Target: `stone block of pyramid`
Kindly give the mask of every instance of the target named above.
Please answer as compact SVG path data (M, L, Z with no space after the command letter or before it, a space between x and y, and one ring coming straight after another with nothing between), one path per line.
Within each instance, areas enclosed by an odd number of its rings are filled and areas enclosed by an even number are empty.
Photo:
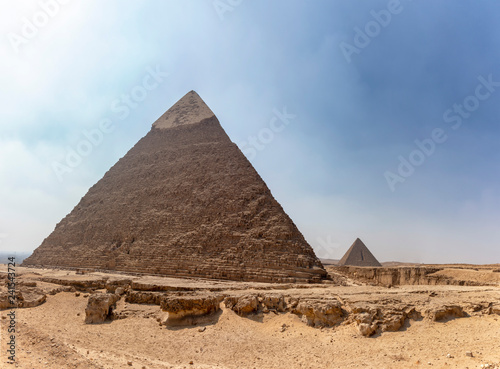
M361 240L357 238L342 258L337 265L342 266L363 266L378 267L382 266Z
M214 114L195 92L190 91L154 123L150 131L92 187L76 206L22 265L73 268L82 268L172 276L271 282L318 282L327 277L326 272L310 246L274 197L262 179L236 145L230 140Z

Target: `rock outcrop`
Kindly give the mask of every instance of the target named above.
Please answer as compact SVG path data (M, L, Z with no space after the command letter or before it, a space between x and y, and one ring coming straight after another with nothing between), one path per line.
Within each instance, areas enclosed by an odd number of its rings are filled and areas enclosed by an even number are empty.
M260 307L259 301L257 295L245 295L238 297L229 297L225 299L225 306L231 309L240 315L247 315L258 311Z
M490 308L490 314L495 314L500 315L500 303L494 303Z
M351 307L350 315L350 319L357 324L360 333L365 336L370 336L376 333L390 331L390 332L397 331L402 327L407 319L418 319L420 316L414 309L400 306L396 306L391 308L368 305L355 305Z
M16 292L15 307L18 308L27 308L34 307L38 306L42 304L46 301L47 294L41 290L37 288L27 287L21 286L22 289ZM0 310L12 309L13 307L10 303L9 298L9 294L6 292L2 292L0 295Z
M451 318L459 318L464 317L467 315L464 311L463 306L454 305L446 305L442 306L439 306L426 310L426 314L428 318L434 321L440 321Z
M220 310L220 303L223 297L213 296L177 296L165 295L160 302L160 306L162 310L168 312L168 315L166 319L162 324L169 326L176 325L181 325L196 324L199 318L206 317L213 315Z
M191 91L156 121L151 130L92 187L79 203L56 227L31 256L24 260L23 265L118 271L185 277L288 283L301 282L319 282L328 276L311 247L274 197L262 179L236 145L232 143L215 116L195 92Z
M402 267L368 267L346 266L339 266L332 269L337 273L343 274L345 276L361 282L385 286L410 285L460 285L465 286L488 285L488 283L481 283L474 281L451 278L445 275L441 275L436 273L444 269L439 267L416 266Z
M67 297L81 299L89 296L76 290L75 286L84 289L92 289L99 285L114 293L94 293L89 298L86 313L86 323L102 322L108 319L126 319L132 317L153 318L167 327L197 324L213 324L224 314L237 314L244 319L261 320L267 314L296 314L304 324L314 327L334 327L340 325L354 325L360 334L368 337L400 330L416 321L426 320L428 324L440 324L451 319L459 319L473 316L500 315L499 290L495 287L429 286L399 287L395 286L391 288L359 286L338 287L327 284L315 285L245 283L226 281L190 280L145 276L139 277L123 275L94 273L83 276L57 270L53 279L30 271L28 277L20 275L17 293L18 307L32 307L44 302L47 295L63 292L73 292ZM6 308L7 300L6 286L0 284L0 308ZM117 303L122 293L125 300ZM221 312L221 301L226 308ZM359 268L356 270L368 270L371 268ZM0 281L5 279L0 272ZM47 280L61 284L48 283ZM143 304L151 306L137 306ZM73 282L84 283L79 285Z

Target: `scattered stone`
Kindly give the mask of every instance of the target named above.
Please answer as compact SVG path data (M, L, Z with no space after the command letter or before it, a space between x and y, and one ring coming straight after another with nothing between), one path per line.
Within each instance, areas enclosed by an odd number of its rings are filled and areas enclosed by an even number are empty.
M206 327L201 327L197 330L200 332L204 332L206 329Z
M467 351L466 353L465 351L465 355L468 357L473 357L473 353L471 351Z

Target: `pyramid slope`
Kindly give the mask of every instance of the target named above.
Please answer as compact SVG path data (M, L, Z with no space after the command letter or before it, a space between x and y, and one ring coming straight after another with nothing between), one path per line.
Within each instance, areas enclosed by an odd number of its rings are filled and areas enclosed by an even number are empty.
M232 143L214 115L209 116L200 97L193 91L186 95L155 123L151 130L92 187L76 206L23 264L50 267L83 268L174 276L272 282L319 281L328 275L310 246L273 196L262 179L236 145ZM189 110L189 101L195 104L194 113Z
M339 266L349 265L352 266L363 266L378 267L382 266L361 240L358 237L338 263Z

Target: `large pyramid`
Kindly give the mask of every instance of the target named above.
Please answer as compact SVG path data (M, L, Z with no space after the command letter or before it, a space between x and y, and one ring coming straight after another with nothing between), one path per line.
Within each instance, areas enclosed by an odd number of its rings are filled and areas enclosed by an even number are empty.
M368 249L364 243L363 243L358 237L342 258L337 265L342 266L363 266L378 267L382 266L374 256Z
M36 266L95 269L174 276L273 282L317 282L327 277L326 272L310 246L273 196L262 179L236 145L230 140L214 114L195 92L190 91L154 123L152 129L92 187L76 206L23 264Z

